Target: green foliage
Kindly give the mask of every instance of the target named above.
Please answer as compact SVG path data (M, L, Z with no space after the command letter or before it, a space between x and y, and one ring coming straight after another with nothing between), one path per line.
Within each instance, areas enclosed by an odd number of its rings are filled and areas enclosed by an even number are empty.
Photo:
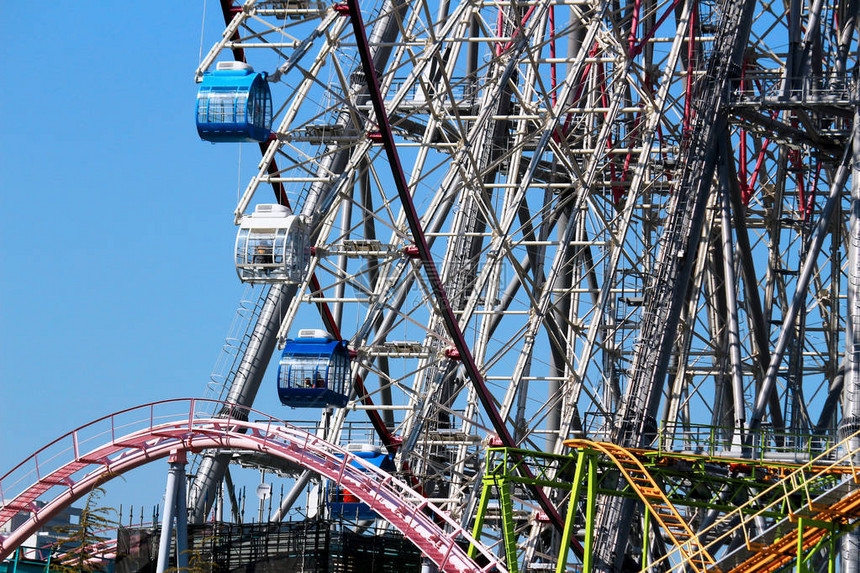
M116 530L117 522L109 516L115 513L115 509L99 505L100 500L104 494L104 490L100 487L94 487L87 496L85 506L82 511L79 524L56 527L55 531L61 536L55 545L56 560L52 565L51 570L63 573L78 573L93 572L102 570L100 545L106 539L98 534L110 530Z

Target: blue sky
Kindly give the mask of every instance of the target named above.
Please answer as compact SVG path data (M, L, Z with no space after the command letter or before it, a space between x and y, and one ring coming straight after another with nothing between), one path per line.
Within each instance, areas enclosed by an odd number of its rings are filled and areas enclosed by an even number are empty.
M194 124L195 70L200 55L203 2L87 4L58 0L33 6L12 1L3 5L5 87L0 92L0 186L2 190L2 270L0 281L0 475L48 441L99 416L134 405L169 398L202 395L243 289L234 272L231 253L236 231L231 218L239 184L244 187L259 156L257 145L241 145L244 166L240 171L239 144L213 145L199 141ZM166 464L148 479L130 474L125 483L110 487L108 503L155 503L162 494ZM202 51L207 52L223 29L218 2L208 1ZM279 414L274 390L264 386L260 409Z

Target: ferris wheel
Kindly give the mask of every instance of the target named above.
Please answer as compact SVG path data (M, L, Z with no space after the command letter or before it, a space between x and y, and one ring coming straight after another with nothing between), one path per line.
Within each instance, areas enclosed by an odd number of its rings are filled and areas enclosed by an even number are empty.
M346 423L370 422L378 452L424 494L466 526L474 516L486 447L502 445L560 454L568 438L586 438L634 447L741 452L755 442L764 454L797 455L815 437L860 428L858 362L844 352L845 328L851 316L846 285L858 279L854 261L849 269L849 174L857 188L857 67L856 1L789 3L642 0L628 5L592 1L484 2L381 1L326 4L307 0L253 1L237 6L222 0L226 29L198 67L197 125L202 139L218 142L258 142L263 156L232 213L237 230L234 260L240 281L264 286L253 330L224 392L227 403L250 408L258 391L278 392L284 406L319 412L325 440L347 443ZM529 563L540 563L558 514L553 495L534 487L517 492L525 513L519 524ZM604 567L620 564L642 531L618 523L632 518L633 507L618 500L606 503L598 517ZM190 502L200 520L227 465L223 455L211 454L198 467ZM275 351L282 353L278 374L264 372Z

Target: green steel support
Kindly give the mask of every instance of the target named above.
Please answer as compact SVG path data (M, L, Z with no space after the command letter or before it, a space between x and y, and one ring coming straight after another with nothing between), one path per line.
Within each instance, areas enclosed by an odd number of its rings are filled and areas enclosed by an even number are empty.
M806 553L804 561L808 561L816 554L822 551L825 546L829 548L828 555L828 573L835 573L836 557L838 553L835 541L839 539L844 532L839 530L835 523L827 523L800 517L798 527L801 527L801 520L804 525L809 526L825 527L830 530L830 533L822 538L811 548ZM812 571L808 565L804 564L802 570L805 573ZM803 540L799 538L798 545L799 552ZM797 537L802 538L802 530ZM801 563L799 558L798 563Z
M805 573L805 568L803 564L803 518L799 516L797 523L798 530L797 539L797 558L796 573Z
M828 573L835 573L835 560L837 552L835 542L841 535L837 533L833 523L827 523L802 517L798 517L797 563L795 569L797 573L808 573L811 569L805 564L809 559L824 548L826 543L829 545L828 567ZM804 558L803 549L803 527L810 527L808 526L821 527L825 527L830 530L830 534L825 536L806 552L806 556Z
M574 477L571 487L571 492L568 504L568 508L560 546L559 556L557 562L556 573L565 573L567 559L570 543L572 537L578 499L581 487L586 455L585 449L578 451L576 468ZM590 559L590 545L585 548L586 559Z
M830 545L830 549L828 559L828 573L836 573L836 560L837 552L836 541L838 537L837 535L831 535L829 541Z
M481 533L489 501L489 496L492 485L485 479L483 483L483 488L473 530L473 537L476 541L480 541ZM477 554L477 549L474 545L470 545L468 552L469 557L474 559Z
M594 531L594 524L596 520L595 510L597 475L597 461L594 455L588 455L588 481L586 511L585 528L585 537L583 561L583 572L590 573L592 569L592 562Z
M503 530L505 550L508 568L509 573L518 573L516 534L514 526L513 509L512 498L507 480L498 480L498 485L500 504L502 515Z
M570 494L555 573L566 573L570 548L574 541L576 523L584 523L585 537L582 549L582 570L588 573L592 570L595 504L596 493L634 498L636 493L628 489L608 490L603 481L617 469L614 463L586 445L578 447L576 453L566 456L513 448L492 448L488 449L482 493L474 525L474 538L478 540L485 522L492 488L498 487L506 557L512 573L518 572L515 524L510 487L520 484L559 490L570 490ZM765 513L753 508L744 511L745 515L759 515L775 521L793 518L803 506L790 507L780 492L797 483L782 481L782 488L773 489L773 480L789 474L803 468L797 464L715 457L671 452L645 451L635 453L653 476L665 482L666 494L672 503L685 507L711 509L724 513L733 510L730 505L708 501L708 495L732 487L738 496L748 497L773 492L762 503L774 504ZM836 573L838 549L836 541L840 535L854 528L857 524L839 526L810 514L798 523L797 560L795 571L805 573L811 570L807 562L815 553L829 547L828 573ZM807 497L814 497L832 488L843 476L839 473L816 472L808 473L804 468L802 476ZM804 527L823 527L831 530L813 549L803 552ZM643 515L642 569L649 569L651 515L647 510ZM709 474L702 468L709 463L722 464L727 470L723 476ZM576 522L582 493L586 502L583 522ZM476 556L476 548L469 548L469 556ZM735 466L740 466L741 474L737 474Z
M643 512L643 537L642 560L642 569L646 571L650 564L649 561L649 527L650 511L646 505Z

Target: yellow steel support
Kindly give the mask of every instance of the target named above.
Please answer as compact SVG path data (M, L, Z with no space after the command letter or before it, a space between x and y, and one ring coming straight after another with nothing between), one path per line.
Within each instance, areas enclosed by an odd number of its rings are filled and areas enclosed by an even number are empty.
M575 448L589 448L600 452L613 462L639 498L650 512L654 520L681 553L684 561L694 570L701 573L714 566L715 562L713 558L700 543L698 538L652 477L646 468L634 453L618 445L604 442L594 442L587 440L574 439L565 441L565 445Z

